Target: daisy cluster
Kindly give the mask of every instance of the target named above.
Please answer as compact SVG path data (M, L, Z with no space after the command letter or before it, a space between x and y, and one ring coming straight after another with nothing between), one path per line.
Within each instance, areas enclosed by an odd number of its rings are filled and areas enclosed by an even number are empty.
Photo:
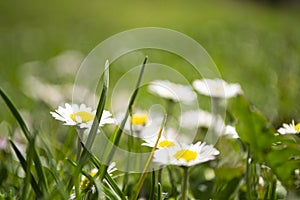
M206 162L210 160L214 160L219 153L213 146L200 141L196 142L195 144L187 143L185 138L174 130L166 127L160 139L155 136L146 138L142 136L142 139L146 142L141 145L152 147L157 143L157 149L154 153L153 161L162 165L173 165L189 167L201 163ZM213 114L203 110L191 110L182 114L180 118L180 125L185 128L192 129L203 127L209 128L212 126L217 126L221 132L234 138L238 138L235 127L225 124L220 116L214 118ZM196 100L197 96L192 87L187 85L183 85L164 80L157 80L150 83L149 88L148 88L150 92L174 103L181 103L188 104ZM195 80L193 83L195 90L201 94L216 98L225 99L237 96L239 94L243 94L239 84L229 84L220 79L203 79L201 80Z

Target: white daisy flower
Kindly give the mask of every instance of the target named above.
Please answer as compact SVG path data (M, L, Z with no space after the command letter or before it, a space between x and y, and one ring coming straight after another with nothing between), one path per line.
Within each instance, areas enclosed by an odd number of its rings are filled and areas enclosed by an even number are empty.
M201 127L208 128L212 128L219 133L223 132L224 128L225 130L225 125L223 120L221 116L217 116L215 117L210 113L206 111L201 110L198 110L194 111L188 111L182 114L181 119L181 125L183 128L192 129Z
M178 142L177 142L179 138L178 134L175 134L175 130L171 129L169 129L166 131L163 130L163 132L158 142L157 147L159 149L163 148L167 148L172 147L178 145ZM158 133L155 136L147 138L143 138L143 140L146 142L141 144L144 146L153 147L154 147L157 139Z
M208 96L219 98L229 98L237 96L238 94L242 94L242 90L240 85L238 84L230 84L221 79L204 79L200 80L195 80L193 83L194 88L201 94Z
M213 117L212 114L206 111L202 110L192 110L190 111L184 112L181 116L180 120L181 122L181 126L185 128L192 129L200 127L206 127L206 128L210 127L213 121Z
M206 145L205 143L197 142L196 144L186 145L187 144L178 145L168 148L159 149L154 152L153 162L156 162L164 165L168 165L187 166L187 167L195 165L206 162L210 160L214 160L215 156L219 154L219 151L214 148L213 145Z
M224 134L236 139L237 138L239 138L239 136L237 132L235 127L230 125L227 125L225 128Z
M79 105L75 104L69 105L71 104L66 103L64 108L60 106L58 108L55 112L50 112L51 115L57 120L65 122L64 125L75 126L77 126L82 129L87 129L91 128L96 112L95 110L92 110L92 108L88 107L84 104ZM112 114L108 111L104 110L102 114L102 115L99 126L102 126L106 124L110 124L115 123L115 119L111 118Z
M280 133L281 135L288 134L298 134L300 131L300 123L297 123L296 126L294 120L292 120L292 123L288 124L284 123L283 126L284 127L282 127L277 130L279 134Z
M132 127L133 135L131 136L142 138L151 138L155 136L159 131L161 124L163 120L163 114L162 114L155 112L150 111L149 113L146 111L138 111L133 114L132 113L132 117L129 116L124 127L124 131L125 130L127 134L131 129L130 130L130 126L132 123ZM124 113L122 114L118 114L116 118L116 119L119 125L123 119L124 115Z
M152 81L148 88L150 92L164 98L172 100L176 102L190 103L196 99L196 95L190 86L178 84L165 80L155 80L157 81Z

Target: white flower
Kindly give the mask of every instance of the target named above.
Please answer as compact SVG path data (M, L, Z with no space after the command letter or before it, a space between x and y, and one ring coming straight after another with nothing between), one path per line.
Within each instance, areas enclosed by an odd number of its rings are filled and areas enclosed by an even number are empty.
M84 104L79 105L75 104L71 105L67 103L66 103L64 108L60 106L58 108L55 112L50 112L51 115L57 120L65 122L64 125L75 126L77 126L82 129L87 129L91 128L96 112L95 110L92 110L92 108L88 107ZM110 116L112 116L110 112L105 110L104 110L102 114L102 115L99 126L103 126L104 124L108 124L115 123L115 120Z
M178 84L165 80L155 80L157 81L152 81L148 88L150 92L151 92L161 97L172 100L176 102L190 103L196 99L196 95L190 86Z
M107 172L111 177L116 170L117 172L116 164L117 163L113 162L108 166L107 171Z
M188 111L182 114L181 119L181 126L188 129L192 129L200 127L209 128L207 129L212 128L219 133L220 133L224 130L225 126L224 122L221 116L219 116L219 115L215 117L210 113L206 111L201 110L197 110L195 111Z
M197 142L196 144L186 145L187 144L178 145L168 148L159 149L154 152L153 162L156 162L165 165L189 166L192 166L201 163L206 162L210 160L214 160L215 156L219 154L219 151L215 149L212 145L206 145L205 143Z
M167 148L169 148L178 145L178 141L180 140L181 141L179 137L180 137L179 135L175 133L175 130L171 129L169 129L166 131L163 130L163 132L158 142L157 147L158 149ZM154 147L157 140L158 132L155 136L147 138L143 138L143 140L146 142L141 144L144 146Z
M200 127L206 127L206 128L210 127L213 121L213 117L212 114L206 111L202 110L190 110L192 111L188 111L182 114L180 119L181 121L181 126L185 128L192 129Z
M240 85L238 84L230 84L221 79L204 79L200 80L195 80L193 83L194 88L200 93L204 95L219 98L229 98L237 96L237 95L242 93L242 90Z
M237 132L235 127L230 125L228 125L225 127L225 131L224 134L229 136L233 138L239 138L239 136Z
M145 111L138 111L133 114L132 113L132 117L129 116L126 122L124 127L125 133L129 134L131 130L130 126L132 123L132 132L133 130L132 136L142 138L151 138L156 135L159 131L161 124L163 120L163 114L161 114L155 111L150 111L149 113ZM119 125L122 121L124 116L124 113L117 114L117 115L116 119Z
M278 129L278 133L283 134L281 135L288 134L296 134L300 132L300 123L297 123L296 126L294 121L293 119L291 124L287 124L285 123L282 125L284 126Z

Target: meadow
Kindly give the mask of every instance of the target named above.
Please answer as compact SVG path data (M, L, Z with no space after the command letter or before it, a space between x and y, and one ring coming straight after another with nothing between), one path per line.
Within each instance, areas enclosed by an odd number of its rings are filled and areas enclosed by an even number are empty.
M25 2L13 0L0 2L0 85L1 89L0 112L0 199L138 199L270 199L299 199L300 175L300 140L299 136L300 88L298 81L300 73L300 19L299 6L278 5L274 6L246 1L151 1L89 1L52 1L47 3L31 0ZM203 60L212 65L213 76L207 77L195 70L187 60L173 53L159 50L145 49L132 51L106 63L104 58L96 58L102 71L98 74L85 68L97 45L114 35L128 30L144 27L161 27L182 33L196 41L203 47ZM225 80L221 85L223 92L232 92L226 84L235 83L242 88L229 97L223 93L216 96L203 92L194 80L208 81L214 78ZM185 106L187 94L196 95L195 101L201 110L196 116L182 111L196 110L192 105ZM160 89L150 89L152 84L163 86L174 92L175 97ZM183 89L178 92L173 83L189 86L188 90ZM158 146L172 142L170 151ZM206 138L206 133L218 135L217 139ZM175 133L175 139L166 137L169 131ZM174 151L172 159L167 162L167 156ZM227 124L234 129L228 135ZM171 81L154 83L154 79ZM151 63L160 63L163 69ZM199 117L198 123L192 120ZM208 117L208 122L201 122Z

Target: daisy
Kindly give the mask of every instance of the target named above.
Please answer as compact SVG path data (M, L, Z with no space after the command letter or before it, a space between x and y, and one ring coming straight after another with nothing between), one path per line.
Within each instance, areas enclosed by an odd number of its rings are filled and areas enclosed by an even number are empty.
M158 149L174 147L174 146L178 145L178 143L176 139L177 135L173 134L176 132L172 129L168 129L168 131L167 132L162 134L158 142L157 147ZM142 139L146 142L141 144L144 146L153 147L154 147L156 143L157 137L158 136L154 136L149 138L144 138Z
M151 82L148 88L150 92L164 98L177 102L182 102L187 104L190 103L196 99L196 95L190 86L178 84L165 80L157 80Z
M212 114L206 111L202 110L192 110L190 111L184 112L181 116L180 120L181 122L181 126L185 128L192 129L200 127L206 127L206 128L210 127L213 121L213 117Z
M230 125L226 125L228 126L225 126L225 129L224 134L236 139L237 138L239 138L239 136L237 132L235 127Z
M146 125L148 121L148 117L147 113L137 113L133 114L131 118L131 122L132 124L137 126L140 125L144 126Z
M188 111L182 114L181 119L181 125L183 128L192 129L201 127L209 129L212 128L219 133L223 132L225 128L225 126L224 121L220 115L214 117L213 114L210 113L206 111L201 110L197 110L195 111Z
M168 148L159 149L155 151L153 161L164 165L172 165L183 166L188 167L196 165L200 163L206 162L210 160L214 160L215 156L219 154L219 151L215 149L212 145L206 145L205 143L197 142L196 144L186 145L187 144L178 145Z
M238 84L230 84L221 79L203 79L201 80L195 80L193 83L194 88L201 94L217 98L229 98L237 96L238 94L242 94L242 90L240 85Z
M88 178L86 176L82 176L80 185L80 189L85 190L88 186L90 182ZM113 162L108 166L107 171L107 173L111 176L114 174L111 174L117 170L116 165L116 164L117 163ZM93 178L97 175L98 171L98 169L97 168L93 168L90 172L89 175Z
M64 125L75 126L76 126L82 129L89 129L92 125L96 112L95 110L92 110L92 108L88 107L84 104L79 105L75 104L69 105L71 104L66 103L64 108L60 106L58 108L55 112L50 112L51 115L57 120L65 122ZM112 114L108 111L104 110L102 114L102 115L99 126L102 126L106 124L110 124L115 123L115 119L111 118Z
M150 111L150 112L138 110L129 117L125 124L124 129L126 134L129 134L131 130L131 124L132 126L132 136L140 138L151 138L155 136L156 136L159 131L163 118L163 114L161 114L155 111ZM122 121L124 116L124 113L118 113L116 119L118 124L121 124Z
M284 123L283 126L284 127L282 127L277 130L278 132L279 133L283 135L286 134L298 134L300 131L300 123L297 123L296 126L294 121L293 119L291 124L288 124Z

